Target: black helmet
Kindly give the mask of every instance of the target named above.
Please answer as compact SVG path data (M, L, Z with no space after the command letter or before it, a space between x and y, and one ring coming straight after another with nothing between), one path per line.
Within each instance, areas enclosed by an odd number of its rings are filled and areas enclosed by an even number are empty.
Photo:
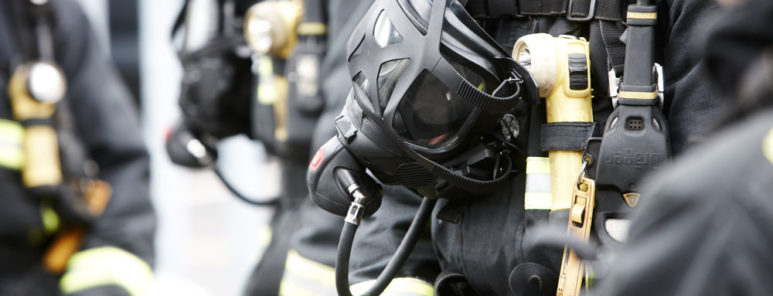
M383 183L404 185L428 197L450 197L445 193L463 191L463 195L490 192L504 182L512 166L504 144L493 136L501 119L513 112L522 97L537 99L537 88L527 71L515 62L474 20L456 0L377 0L356 27L347 45L347 57L353 87L342 113L337 119L338 138L346 149L363 164ZM318 173L324 167L310 168L309 176L310 190L315 193ZM345 208L332 209L321 205L314 193L317 204L335 213L345 212Z

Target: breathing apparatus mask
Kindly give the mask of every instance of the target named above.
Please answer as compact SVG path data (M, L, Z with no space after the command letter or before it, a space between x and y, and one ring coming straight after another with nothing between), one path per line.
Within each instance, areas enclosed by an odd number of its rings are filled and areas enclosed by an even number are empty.
M183 68L183 78L180 91L179 105L183 114L183 126L197 135L206 134L219 139L247 131L249 124L249 100L252 88L252 76L250 66L250 54L240 30L234 1L192 1L187 1L173 30L174 35L181 26L185 28L183 42L178 54Z
M514 166L510 154L518 149L513 142L518 133L518 125L513 113L523 98L538 99L537 87L526 70L515 62L474 20L457 1L439 0L378 0L372 5L355 29L347 45L347 59L353 86L342 112L336 119L337 135L319 149L310 163L307 179L312 199L317 205L329 212L346 217L339 244L336 276L339 295L348 295L348 260L354 233L361 218L373 214L380 206L380 184L401 184L425 197L421 206L395 255L366 295L378 295L399 269L415 243L437 198L457 199L493 192L509 180L508 176Z
M277 198L268 199L248 197L235 188L224 176L216 164L218 154L216 146L221 139L241 133L248 134L250 130L251 119L250 108L254 95L255 84L251 60L253 53L247 45L254 45L254 40L248 32L242 33L242 24L236 19L246 14L246 18L250 18L246 4L253 1L217 0L188 0L173 27L172 36L184 27L183 42L178 54L183 68L183 76L178 103L182 112L182 119L169 130L166 140L166 150L172 162L179 165L192 168L212 168L217 176L235 197L254 205L277 205Z
M340 167L337 158L354 158L382 183L403 185L426 197L451 199L492 192L506 182L513 166L509 153L517 148L510 142L518 133L517 122L512 113L522 98L538 99L536 86L526 70L519 65L484 32L457 1L402 0L398 1L377 1L365 15L349 40L347 54L353 87L342 112L336 119L338 135L317 151L309 170L308 180L313 201L325 210L341 215L345 215L350 199L346 186L341 185L334 193L325 179ZM362 175L358 179L369 180L363 169L348 169Z
M238 9L243 10L236 1L196 0L187 0L184 5L172 29L172 41L180 41L178 54L183 70L183 75L178 102L183 116L168 133L166 144L167 152L174 163L187 167L200 168L212 165L217 158L216 145L219 139L249 131L249 107L253 83L250 61L250 51L236 19L239 15Z

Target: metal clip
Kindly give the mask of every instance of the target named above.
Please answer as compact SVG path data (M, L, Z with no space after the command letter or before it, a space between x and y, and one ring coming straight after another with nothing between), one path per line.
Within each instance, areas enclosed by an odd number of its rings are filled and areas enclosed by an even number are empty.
M579 187L582 183L583 179L585 176L585 172L587 168L591 161L590 157L584 155L582 165L579 172L577 181L577 185L578 189Z
M659 102L661 109L663 108L664 104L664 95L663 97L664 89L663 67L658 63L654 63L654 70L656 74L657 78L657 90L659 101Z
M617 107L619 91L620 78L618 77L617 76L614 69L610 69L608 73L608 94L611 99L613 107L613 109Z
M574 190L567 229L569 235L577 239L587 243L590 237L590 234L595 203L595 183L592 179L582 178L580 182L580 186ZM574 250L565 246L559 277L557 292L556 296L579 296L585 269L584 263Z
M581 22L585 22L590 21L594 18L595 14L595 12L596 0L590 0L589 8L588 13L585 17L573 17L572 14L573 10L572 9L574 1L575 0L569 0L566 15L567 20L572 21Z

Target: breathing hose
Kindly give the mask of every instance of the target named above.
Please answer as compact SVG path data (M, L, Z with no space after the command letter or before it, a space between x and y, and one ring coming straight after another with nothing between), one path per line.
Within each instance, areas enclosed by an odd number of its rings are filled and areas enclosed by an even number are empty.
M363 295L380 295L402 267L408 257L415 246L421 232L424 226L427 222L430 216L436 200L424 197L418 210L406 234L401 242L392 258L370 288ZM349 288L349 261L352 249L353 240L359 223L353 223L347 220L344 224L339 241L336 263L336 287L339 296L351 296L352 294Z
M279 197L274 197L267 200L258 200L248 197L241 192L232 185L225 177L219 168L216 165L213 170L218 178L227 189L236 197L240 200L251 205L256 206L267 206L271 207L279 205Z

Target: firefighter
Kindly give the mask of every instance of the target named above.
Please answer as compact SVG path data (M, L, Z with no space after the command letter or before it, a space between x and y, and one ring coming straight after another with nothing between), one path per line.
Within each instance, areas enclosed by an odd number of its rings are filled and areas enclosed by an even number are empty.
M0 171L0 195L3 199L0 215L1 260L0 295L145 295L153 277L155 216L149 196L148 178L149 158L141 137L135 108L105 49L101 47L85 16L75 1L37 1L13 0L0 3Z
M657 103L666 120L656 124L669 129L671 135L658 137L662 153L656 155L659 163L671 152L677 156L704 137L705 128L717 119L721 103L705 81L706 66L691 53L718 6L712 1L660 1L641 10L627 11L627 1L470 1L463 7L458 1L448 1L447 8L435 2L405 0L396 2L376 1L350 40L347 53L353 89L346 106L336 121L338 136L322 147L310 165L308 180L314 202L326 210L348 218L346 222L356 226L364 215L358 236L354 238L351 256L339 257L351 272L352 293L367 291L395 253L405 231L418 209L433 208L433 212L418 222L430 221L434 253L406 259L410 267L397 272L398 276L414 278L415 285L401 289L404 293L450 295L555 295L561 264L561 249L523 247L531 225L568 209L550 203L525 201L531 197L539 198L550 185L527 183L528 175L551 174L541 151L558 150L584 151L588 138L603 136L601 128L615 125L607 120L615 109L611 97L627 107L635 99L657 100L657 90L640 91L616 90L619 77L632 79L638 75L627 69L626 44L636 44L638 35L624 34L627 25L655 23L654 58L663 68L663 103ZM540 126L544 120L531 121L547 112L538 97L544 97L524 69L507 61L517 40L524 35L543 32L581 37L588 41L588 54L570 69L582 74L570 80L593 94L591 122ZM426 202L402 192L405 202L384 188L379 199L381 184L400 184L425 197ZM649 64L644 76L653 77ZM580 162L572 173L577 178ZM367 167L371 174L359 173ZM537 49L529 54L537 58ZM432 269L438 263L441 272Z
M772 274L773 258L765 249L772 237L770 215L772 202L770 196L773 173L773 121L771 115L773 68L773 35L765 28L770 27L773 5L767 1L744 1L719 18L706 43L704 59L717 92L728 99L725 120L706 142L691 150L662 173L649 179L641 206L634 213L628 241L614 258L607 277L596 292L600 295L699 295L703 294L764 295L772 288L767 278Z
M340 110L347 87L343 84L348 79L343 57L345 42L357 20L351 15L361 15L368 6L367 1L293 1L225 1L216 3L219 21L227 25L215 28L190 31L196 24L189 24L183 11L177 26L186 26L186 35L214 34L203 38L208 41L200 47L182 46L180 57L186 74L183 80L180 106L183 112L182 124L173 130L167 144L167 149L174 163L194 167L210 167L217 160L215 145L220 139L237 134L245 134L263 143L269 153L279 159L281 170L280 198L264 203L241 196L250 203L276 208L270 223L269 241L243 292L248 295L330 295L335 293L333 269L338 234L342 221L312 206L305 186L305 171L313 146L334 132L333 125L317 119L333 116ZM200 157L191 152L189 147L203 147ZM240 54L247 45L253 52L248 54ZM226 10L230 3L235 5L233 11ZM186 10L196 9L188 5Z

